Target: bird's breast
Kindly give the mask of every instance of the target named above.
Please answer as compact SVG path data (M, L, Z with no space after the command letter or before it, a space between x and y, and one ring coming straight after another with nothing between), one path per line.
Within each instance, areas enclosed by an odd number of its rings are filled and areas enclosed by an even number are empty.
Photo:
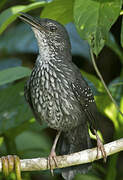
M63 73L61 69L57 67L53 67L53 65L45 64L41 65L43 66L39 66L33 69L30 79L30 88L32 103L35 111L41 121L45 121L50 127L58 130L59 129L64 129L64 130L76 125L78 123L77 116L71 116L71 112L75 111L75 107L73 106L75 98L70 86L69 81L66 77L65 73Z

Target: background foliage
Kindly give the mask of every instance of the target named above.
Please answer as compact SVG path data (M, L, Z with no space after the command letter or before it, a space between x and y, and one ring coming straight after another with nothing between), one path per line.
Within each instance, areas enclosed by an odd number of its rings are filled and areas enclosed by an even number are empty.
M41 126L36 122L27 104L24 99L24 93L23 91L26 77L30 75L31 69L33 67L38 51L36 41L30 27L22 22L17 18L19 12L28 12L33 16L47 17L58 21L65 25L69 34L72 46L73 61L79 68L93 90L99 111L98 117L99 121L99 129L103 136L105 143L121 137L123 130L123 119L108 96L100 80L96 76L94 69L92 65L89 50L88 43L97 57L96 61L105 81L113 96L116 100L122 112L123 106L123 70L122 66L123 62L123 53L122 49L123 45L123 39L122 2L121 0L56 0L51 1L39 0L22 0L21 2L16 0L11 1L7 0L2 0L0 3L0 82L0 156L11 154L17 154L21 158L30 158L42 156L48 156L55 133L55 132L43 125ZM123 152L109 157L105 165L102 161L94 162L92 171L85 175L77 175L75 180L104 180L123 180ZM62 179L57 170L57 175L53 178L48 172L23 173L23 179L28 180L49 179ZM12 173L8 179L15 180L15 175ZM1 173L0 179L5 179ZM77 33L78 30L79 36Z

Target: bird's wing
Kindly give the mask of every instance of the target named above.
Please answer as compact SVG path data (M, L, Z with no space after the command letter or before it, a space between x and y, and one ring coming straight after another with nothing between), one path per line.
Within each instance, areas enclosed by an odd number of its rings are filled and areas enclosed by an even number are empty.
M77 80L75 81L70 85L72 85L72 89L77 99L80 103L83 111L84 111L87 116L90 127L93 134L94 134L93 129L97 130L97 122L96 118L97 114L97 108L95 103L94 98L92 91L89 87L87 83L86 83L84 79L83 79L81 83L79 79L75 79Z

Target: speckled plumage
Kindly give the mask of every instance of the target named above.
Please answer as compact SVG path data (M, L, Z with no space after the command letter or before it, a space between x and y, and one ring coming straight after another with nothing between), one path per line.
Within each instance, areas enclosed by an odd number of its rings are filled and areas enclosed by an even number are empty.
M72 72L72 66L69 67L61 62L59 62L59 67L53 66L53 63L52 66L48 63L46 64L37 61L26 87L26 91L24 92L30 92L31 100L33 107L34 110L40 121L43 121L47 123L49 127L59 130L66 131L69 129L73 128L80 124L81 124L80 118L78 117L83 117L83 122L85 118L80 108L80 104L76 98L72 88L72 82L74 79L72 78L70 83L70 79L69 76L71 76ZM70 114L72 110L73 114ZM27 97L29 94L25 96ZM64 72L67 71L67 73Z
M90 138L88 132L87 121L89 121L92 126L95 126L95 119L94 114L97 111L92 92L88 85L83 78L78 68L72 63L71 49L68 35L65 29L62 25L55 21L47 19L38 20L29 16L24 14L23 18L31 25L38 43L39 49L39 54L38 56L30 77L25 87L25 95L26 99L30 106L33 112L35 117L40 123L45 122L49 127L57 130L62 132L61 150L60 154L67 154L83 150L91 147L91 143ZM73 178L76 173L85 173L89 169L90 165L87 164L69 168L65 168L62 173L63 177L68 180Z

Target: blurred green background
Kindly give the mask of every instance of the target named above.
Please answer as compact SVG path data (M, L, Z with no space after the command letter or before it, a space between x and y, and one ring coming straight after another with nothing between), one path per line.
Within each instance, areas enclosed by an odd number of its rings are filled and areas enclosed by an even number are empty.
M55 136L56 132L43 125L41 126L36 122L29 107L24 98L24 85L34 65L38 52L37 43L30 27L22 22L17 17L19 11L26 12L36 17L47 17L58 21L65 25L69 34L72 47L73 62L79 67L83 75L91 87L94 93L97 106L99 111L98 116L99 131L103 136L104 144L120 138L123 136L123 117L118 113L116 108L108 96L101 82L98 78L93 67L89 51L89 45L92 47L93 51L97 55L96 62L98 67L107 85L120 108L123 112L123 66L123 51L122 47L123 43L123 38L122 9L121 11L122 1L118 0L99 1L97 0L55 0L51 1L39 0L23 0L19 1L15 0L1 0L0 3L0 156L11 154L15 154L22 158L30 158L48 156ZM74 180L123 180L123 152L108 157L106 165L102 160L93 163L93 168L87 175L77 175ZM39 172L23 172L22 174L23 180L62 180L59 169L54 177L52 177L49 171ZM8 179L14 180L16 179L13 172ZM5 180L4 176L0 173L0 179ZM97 142L93 139L94 147Z

